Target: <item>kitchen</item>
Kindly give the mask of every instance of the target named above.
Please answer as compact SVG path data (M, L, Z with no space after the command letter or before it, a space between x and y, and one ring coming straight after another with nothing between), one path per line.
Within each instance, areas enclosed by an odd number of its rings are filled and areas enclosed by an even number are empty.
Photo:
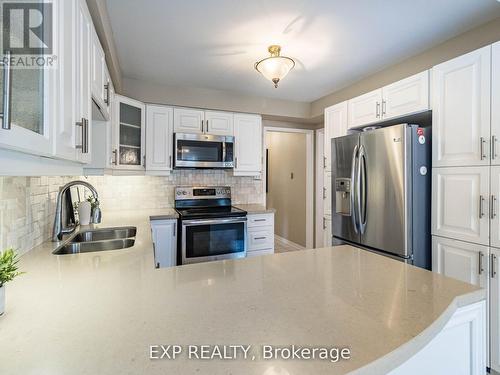
M366 4L362 15L345 2L244 3L240 9L223 0L212 6L179 2L72 0L41 2L31 11L51 14L52 38L48 55L58 56L56 68L24 69L7 57L40 53L40 47L19 51L19 40L4 41L0 143L0 240L3 263L14 266L0 286L4 314L0 316L1 373L229 373L296 374L300 373L377 374L471 374L500 373L498 254L497 146L500 122L500 4L493 0L409 4L393 2L391 11ZM282 213L267 205L265 132L273 128L323 134L323 153L314 159L315 145L304 152L317 171L306 184L309 245L279 254L275 245L275 219ZM198 360L187 356L192 345L249 345L253 358ZM291 359L284 353L293 346L351 354L334 360L302 357ZM20 23L28 3L3 3L3 12ZM175 344L182 349L179 358L153 358L151 350ZM357 15L373 27L371 35L360 32L350 20ZM409 12L425 14L419 25L409 25L400 18ZM387 37L386 50L366 48ZM352 53L357 53L364 64L352 66ZM220 19L201 31L202 20ZM275 348L270 359L259 349ZM130 27L133 18L143 27ZM9 259L12 247L18 258ZM37 346L37 352L20 349Z

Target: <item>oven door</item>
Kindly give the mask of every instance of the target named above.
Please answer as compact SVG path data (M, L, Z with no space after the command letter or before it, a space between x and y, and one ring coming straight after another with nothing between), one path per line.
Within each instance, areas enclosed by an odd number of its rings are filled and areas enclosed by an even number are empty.
M186 264L225 259L243 258L246 256L247 244L247 217L239 217L237 218L186 220L182 220L182 264Z
M233 168L233 151L234 137L223 136L175 133L175 154L174 167L178 169L183 168Z

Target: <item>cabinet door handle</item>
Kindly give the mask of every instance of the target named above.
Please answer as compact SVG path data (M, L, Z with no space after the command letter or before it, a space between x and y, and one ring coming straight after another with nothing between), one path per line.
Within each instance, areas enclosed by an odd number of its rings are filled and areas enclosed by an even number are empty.
M172 157L170 154L169 159L169 167L172 168Z
M326 220L323 216L323 229L326 230L327 228L326 224Z
M255 240L263 240L267 239L267 237L256 237Z
M497 217L496 210L496 203L497 199L496 199L495 195L491 195L491 202L490 206L491 214L491 219L495 219L496 215Z
M233 160L235 160L235 164L234 168L237 169L238 167L238 158L237 157Z
M325 155L323 158L323 168L326 169L327 167L327 158Z
M104 87L106 91L106 96L104 100L104 102L109 108L110 100L110 86L109 81L108 83L104 85Z
M115 149L112 151L113 155L113 159L112 164L117 165L118 161L118 153L117 149Z
M0 118L2 118L2 130L11 130L11 95L12 91L11 74L11 66L10 62L11 58L11 51L5 51L4 58L3 62L1 64L3 67L3 113L0 113Z
M76 147L77 149L81 149L84 154L88 153L88 121L84 118L82 118L81 121L76 123L76 126L81 127L81 134L82 140L81 145L77 145Z
M480 148L481 160L484 160L486 157L486 155L484 151L485 147L484 146L486 142L484 138L482 137L480 137Z
M491 138L491 159L494 160L495 160L497 156L496 151L496 145L497 139L495 135L492 135Z
M323 187L323 199L326 199L327 197L327 188L325 187Z
M380 116L380 104L377 100L376 105L376 117L379 118Z
M484 254L481 252L479 252L479 275L481 275L482 274L484 270L483 263Z
M386 102L384 99L382 102L382 115L385 115L386 113Z
M204 120L201 120L201 131L203 134L204 130Z
M255 219L254 222L264 222L267 220L265 219Z
M208 128L209 120L205 120L205 133L208 133Z
M479 217L480 219L484 217L484 198L481 194L479 197Z
M491 264L490 269L491 267L491 278L495 278L497 273L496 268L495 270L496 264L496 260L497 258L495 254L491 254L490 258L491 260Z

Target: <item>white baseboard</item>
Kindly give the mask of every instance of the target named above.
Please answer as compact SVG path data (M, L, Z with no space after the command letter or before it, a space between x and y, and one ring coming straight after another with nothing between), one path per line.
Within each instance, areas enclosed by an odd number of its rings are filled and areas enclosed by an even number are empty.
M275 240L285 246L291 247L297 250L303 250L306 248L298 244L288 240L280 236L275 234Z

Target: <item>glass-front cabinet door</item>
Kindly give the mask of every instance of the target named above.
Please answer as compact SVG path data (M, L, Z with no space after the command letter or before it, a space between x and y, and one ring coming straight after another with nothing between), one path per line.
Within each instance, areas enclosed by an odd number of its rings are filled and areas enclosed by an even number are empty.
M0 147L17 150L39 155L50 155L52 151L50 125L54 120L50 118L54 113L55 94L54 85L57 68L49 64L56 51L55 46L57 38L46 38L47 34L52 33L52 27L58 18L55 8L43 6L44 2L35 0L28 3L17 2L1 4L0 13L1 30L3 36L0 40L1 45L0 64L0 130ZM16 18L37 14L44 20L53 20L36 36L41 40L46 41L42 48L32 48L35 41L24 38L22 28L9 26L3 23L5 11L9 13L10 25L22 24L23 20ZM50 51L44 51L45 47L51 47ZM27 14L25 7L30 7ZM47 12L52 12L49 18Z
M116 167L124 169L134 169L143 170L145 166L145 108L144 104L135 100L125 97L119 95L115 95L114 108L115 112L114 121L114 148L112 152L112 162Z

